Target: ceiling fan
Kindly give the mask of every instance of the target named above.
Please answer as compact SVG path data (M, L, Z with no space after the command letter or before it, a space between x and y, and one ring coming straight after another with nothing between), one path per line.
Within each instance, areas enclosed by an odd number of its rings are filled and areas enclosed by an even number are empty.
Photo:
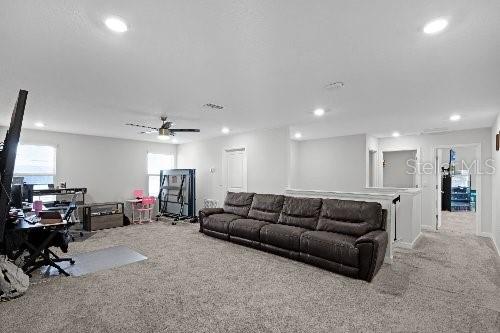
M138 127L144 129L140 134L148 134L157 133L161 137L166 137L173 136L179 132L200 132L200 129L177 129L171 128L172 122L168 121L166 116L162 116L160 117L162 124L159 128L142 125L138 124L130 123L124 124L129 126Z

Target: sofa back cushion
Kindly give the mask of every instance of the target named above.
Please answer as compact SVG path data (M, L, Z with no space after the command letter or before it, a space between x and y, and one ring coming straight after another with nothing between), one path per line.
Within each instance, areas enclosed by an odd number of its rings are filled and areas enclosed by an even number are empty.
M283 206L284 199L284 195L264 194L255 194L253 198L252 204L248 214L248 217L253 219L275 223L277 222L281 211Z
M356 201L332 199L324 199L322 205L321 214L317 226L317 230L322 231L326 231L340 233L355 236L361 236L373 230L382 229L382 208L380 203L372 202Z
M224 212L233 214L238 215L243 217L247 217L253 199L254 193L238 192L239 193L233 192L228 192L225 199L224 206Z
M279 218L278 223L283 224L305 228L313 230L316 228L321 207L322 200L319 198L309 198L289 197L285 197L283 208Z

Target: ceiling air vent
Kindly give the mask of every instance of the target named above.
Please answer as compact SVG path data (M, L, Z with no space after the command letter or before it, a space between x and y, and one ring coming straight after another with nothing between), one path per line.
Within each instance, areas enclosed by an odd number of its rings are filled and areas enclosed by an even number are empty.
M214 104L212 103L208 103L202 106L204 107L204 108L213 110L218 111L223 109L224 107L221 105Z
M344 82L338 81L336 82L332 82L325 85L325 89L330 90L340 89L344 87L345 86Z

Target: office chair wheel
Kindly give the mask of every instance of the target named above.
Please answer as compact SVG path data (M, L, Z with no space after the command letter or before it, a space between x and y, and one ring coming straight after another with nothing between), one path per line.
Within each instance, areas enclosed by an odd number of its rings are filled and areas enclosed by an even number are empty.
M70 264L73 265L75 264L75 261L74 260L70 260Z

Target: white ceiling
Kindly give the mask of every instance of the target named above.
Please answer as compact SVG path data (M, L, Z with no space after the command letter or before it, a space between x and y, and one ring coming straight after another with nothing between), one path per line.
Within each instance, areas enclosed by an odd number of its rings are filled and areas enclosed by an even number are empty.
M95 0L35 1L1 0L0 13L0 124L7 125L18 89L23 88L30 91L24 126L33 128L36 121L43 121L49 130L144 140L136 129L123 126L127 122L139 122L148 125L159 125L159 114L168 114L178 127L200 127L201 134L179 135L179 141L183 142L220 135L221 126L228 126L234 132L291 125L293 131L302 131L303 139L361 133L383 136L397 130L404 134L434 128L464 129L491 126L500 106L500 0L340 1L325 0L169 1ZM448 29L439 35L429 36L421 32L423 24L437 17L447 17L450 23ZM109 31L102 22L109 14L125 18L130 30L122 36ZM338 90L327 90L323 87L331 81L345 81L345 88ZM220 113L201 109L206 103L222 104L226 107ZM313 118L312 109L323 106L329 112L321 119ZM453 112L463 115L463 121L451 124L448 119ZM145 138L157 141L154 135Z

